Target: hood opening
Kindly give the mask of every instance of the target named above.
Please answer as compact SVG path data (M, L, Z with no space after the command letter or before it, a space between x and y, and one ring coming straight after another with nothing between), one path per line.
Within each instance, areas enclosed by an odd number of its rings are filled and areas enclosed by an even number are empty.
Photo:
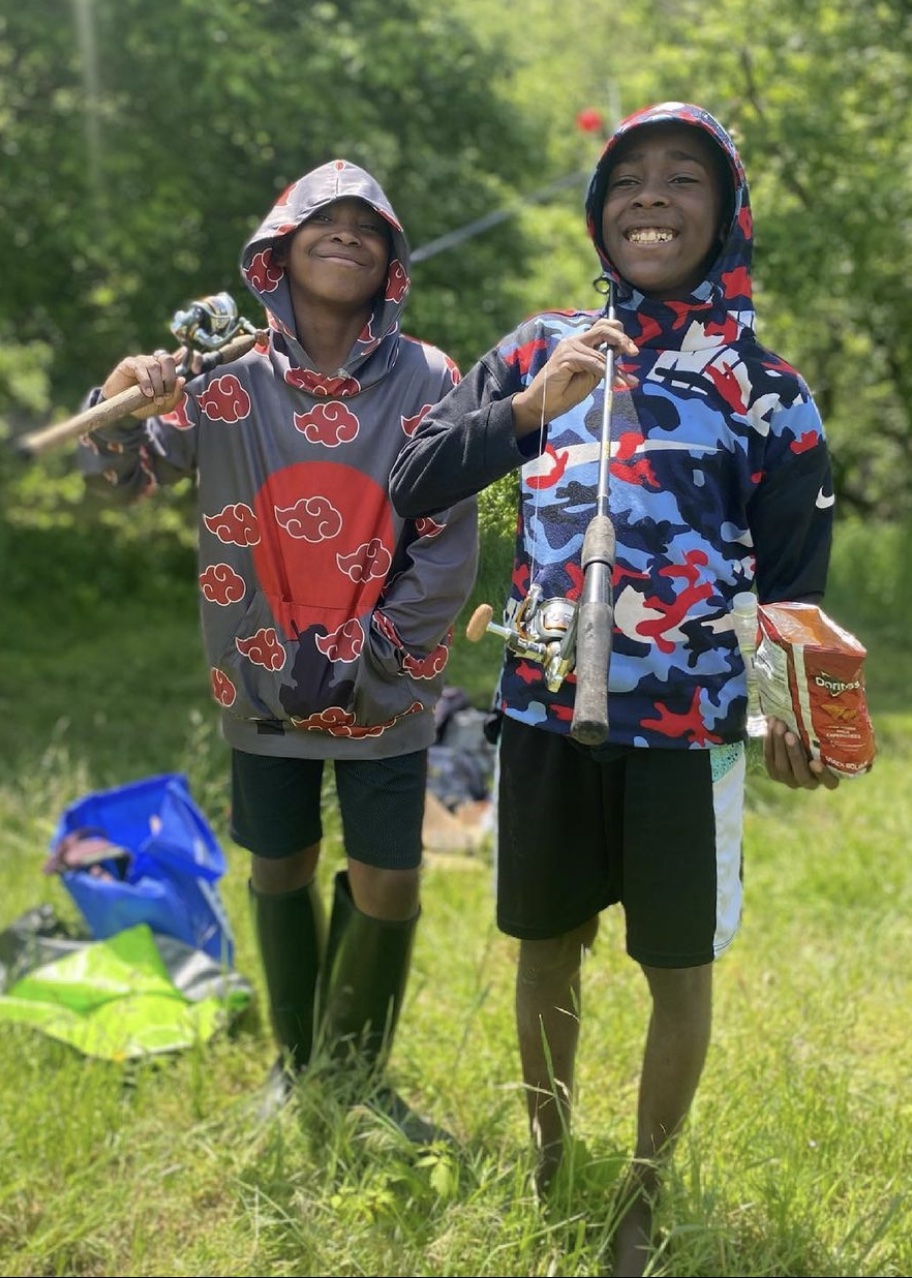
M602 237L602 210L610 173L615 162L618 144L640 131L673 123L697 130L713 142L712 153L717 175L723 192L722 211L720 222L720 252L729 235L734 215L737 176L730 156L720 141L710 129L685 118L663 116L647 120L628 129L621 128L608 141L593 175L586 203L586 209L591 235L601 261L605 263L609 261Z

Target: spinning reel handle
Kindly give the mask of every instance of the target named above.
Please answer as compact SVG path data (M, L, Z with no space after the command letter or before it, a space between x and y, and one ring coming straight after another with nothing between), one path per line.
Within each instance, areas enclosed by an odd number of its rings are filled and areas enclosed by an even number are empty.
M486 633L493 616L493 607L488 604L480 604L473 612L466 626L465 637L474 643L480 641Z
M479 642L486 633L493 633L504 639L513 652L521 651L534 659L539 659L546 654L546 645L531 640L512 627L497 624L492 621L493 610L490 604L481 604L474 611L466 627L466 637L473 642Z
M522 659L540 662L545 668L545 678L549 691L557 692L573 665L576 628L576 607L570 601L560 598L542 600L539 588L534 586L512 619L512 625L498 625L491 620L493 610L489 604L481 604L475 609L466 627L466 638L476 643L488 632L499 635L513 654Z

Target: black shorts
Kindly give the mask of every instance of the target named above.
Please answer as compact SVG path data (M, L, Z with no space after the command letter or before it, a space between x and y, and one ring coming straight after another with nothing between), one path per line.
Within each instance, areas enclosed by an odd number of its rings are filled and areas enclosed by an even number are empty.
M421 862L423 820L427 772L427 750L381 759L335 760L333 764L346 856L382 869L415 869ZM276 859L288 857L320 841L323 834L321 803L324 760L265 756L232 750L232 811L230 832L233 841L260 857Z
M497 810L497 922L503 932L524 939L543 939L569 932L615 902L624 907L628 954L645 965L676 968L707 964L732 942L740 921L744 747L740 743L697 750L580 746L568 737L504 717L499 749Z

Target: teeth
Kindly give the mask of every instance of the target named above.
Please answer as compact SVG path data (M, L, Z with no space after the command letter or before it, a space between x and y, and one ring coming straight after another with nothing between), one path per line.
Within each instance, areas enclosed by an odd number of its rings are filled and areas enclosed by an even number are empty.
M627 237L630 242L637 244L648 244L668 242L674 238L673 232L667 229L649 228L639 228L629 232Z

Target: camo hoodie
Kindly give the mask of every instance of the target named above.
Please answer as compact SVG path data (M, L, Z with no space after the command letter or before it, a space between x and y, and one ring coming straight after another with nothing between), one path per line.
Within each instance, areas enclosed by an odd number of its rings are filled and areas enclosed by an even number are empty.
M824 592L831 540L832 490L822 423L808 388L797 372L756 340L751 294L752 225L747 182L732 139L711 115L696 106L666 102L623 120L605 146L587 190L586 219L605 277L616 284L616 314L640 351L619 365L640 380L636 389L613 392L608 506L616 534L613 649L609 667L609 742L621 745L701 749L744 738L746 691L744 666L729 616L733 594L756 587L761 601L820 598ZM486 354L424 422L395 465L390 489L399 512L414 516L475 492L513 469L520 468L519 519L512 581L504 619L509 620L535 581L544 596L578 599L582 582L580 555L584 534L595 509L604 388L518 444L513 428L510 397L532 381L561 339L592 324L599 311L549 311L529 319ZM731 176L731 218L724 243L704 279L687 299L664 302L644 295L619 276L601 244L601 213L607 173L617 141L644 124L674 121L703 130L722 148ZM541 664L506 651L495 704L510 716L557 733L570 732L575 678L569 675L555 693L547 689Z
M434 708L442 688L454 619L473 585L477 552L475 500L462 501L433 518L401 519L388 498L389 467L430 406L459 380L456 365L441 351L401 334L400 319L409 284L409 249L403 230L385 194L368 173L340 158L291 184L245 246L240 263L242 278L267 315L269 336L241 358L193 379L174 413L138 422L131 417L95 431L81 443L81 462L88 482L130 500L190 474L196 477L199 509L199 583L202 628L212 694L221 707L223 733L230 745L252 753L309 757L386 757L425 748L435 739ZM331 376L316 371L297 337L288 278L272 256L276 243L321 207L344 196L363 198L387 221L392 243L386 287L343 367Z

